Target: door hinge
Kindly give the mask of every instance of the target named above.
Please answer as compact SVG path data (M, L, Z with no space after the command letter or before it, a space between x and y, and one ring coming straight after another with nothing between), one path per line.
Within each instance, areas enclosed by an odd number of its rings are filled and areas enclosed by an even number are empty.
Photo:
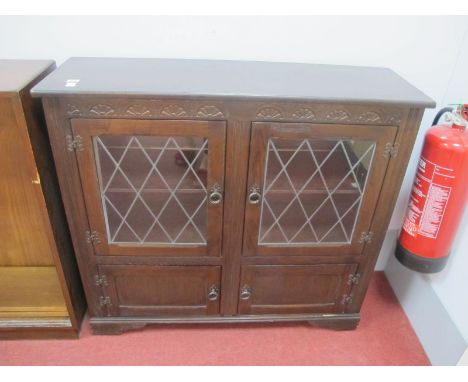
M112 304L109 296L100 296L99 298L99 302L101 306L111 306Z
M95 278L95 284L98 286L106 286L108 285L106 276L104 275L96 275Z
M360 238L358 242L361 243L368 243L372 242L373 232L371 231L367 231L369 232L362 232Z
M385 144L384 153L384 157L388 158L392 158L397 156L399 148L399 143L391 143L389 142Z
M99 234L97 231L93 230L91 231L86 231L85 234L86 242L95 244L100 243L100 239Z
M67 135L66 138L67 143L67 147L68 151L83 151L84 149L82 142L82 138L79 134L74 137L70 135Z
M356 285L358 284L360 280L360 276L362 276L358 273L354 274L349 274L348 281L348 285Z
M352 303L353 299L353 295L351 294L344 294L342 298L341 303L342 305L346 305Z

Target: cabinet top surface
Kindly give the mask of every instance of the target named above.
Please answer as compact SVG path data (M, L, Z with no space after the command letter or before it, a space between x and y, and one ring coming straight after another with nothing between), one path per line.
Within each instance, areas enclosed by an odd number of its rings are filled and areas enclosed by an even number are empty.
M81 95L104 95L186 97L215 97L241 99L284 99L323 102L372 103L434 107L434 101L391 70L386 68L289 63L249 61L167 59L107 58L71 58L32 89L32 94L36 96Z
M54 64L54 61L48 60L14 60L0 59L0 93L19 92L30 84L33 80L47 69Z

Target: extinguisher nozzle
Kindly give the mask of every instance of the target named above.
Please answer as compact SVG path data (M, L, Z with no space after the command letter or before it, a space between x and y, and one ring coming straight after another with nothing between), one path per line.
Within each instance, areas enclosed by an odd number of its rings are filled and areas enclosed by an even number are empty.
M414 254L407 250L398 242L395 252L395 255L401 264L410 269L418 272L427 274L440 272L445 266L448 260L449 256L441 258L434 259L421 257Z

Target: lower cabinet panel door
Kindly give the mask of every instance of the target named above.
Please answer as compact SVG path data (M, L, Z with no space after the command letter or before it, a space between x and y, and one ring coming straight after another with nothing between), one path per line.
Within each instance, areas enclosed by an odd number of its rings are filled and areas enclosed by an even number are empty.
M106 265L99 267L101 276L105 276L103 290L106 294L103 298L109 315L114 316L176 316L199 315L214 315L219 314L220 289L220 266L143 266L121 265Z
M318 265L272 265L262 266L258 265L244 266L242 272L239 297L239 314L281 314L336 313L344 312L343 296L349 292L350 288L348 282L350 274L355 274L357 264L322 264Z

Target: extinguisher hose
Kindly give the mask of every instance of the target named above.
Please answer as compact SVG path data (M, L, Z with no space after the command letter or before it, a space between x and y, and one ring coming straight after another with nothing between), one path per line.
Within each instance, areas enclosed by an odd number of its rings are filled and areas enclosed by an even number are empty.
M447 113L448 112L453 112L453 108L449 107L445 107L440 110L439 111L436 115L433 121L432 126L436 125L440 122L439 121L443 114Z

